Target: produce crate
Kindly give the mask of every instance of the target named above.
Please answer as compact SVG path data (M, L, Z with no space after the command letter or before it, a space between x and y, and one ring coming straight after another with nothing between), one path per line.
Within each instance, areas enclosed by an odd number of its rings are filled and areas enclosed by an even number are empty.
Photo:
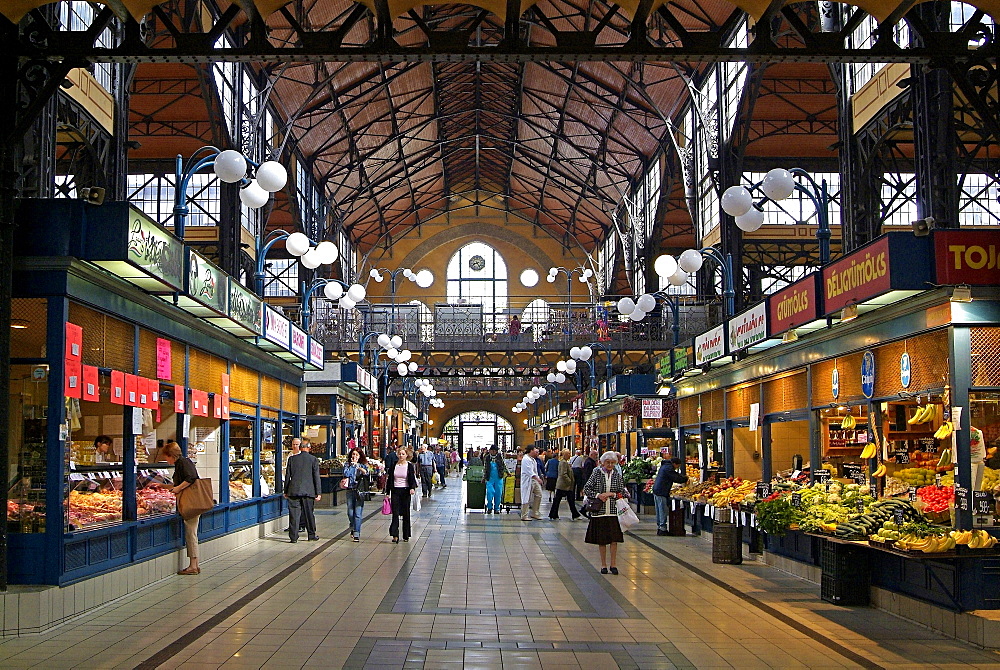
M869 553L865 547L824 540L822 545L821 556L821 566L822 574L838 580L851 579L863 574L866 580L869 573Z
M870 585L867 575L862 579L837 579L824 573L821 578L821 597L824 601L843 606L868 606L870 602Z
M741 564L743 559L742 552L741 529L737 524L716 522L713 527L713 538L712 559L713 563L724 564Z
M686 534L684 522L684 515L685 513L683 507L668 511L668 535L673 536L685 536Z

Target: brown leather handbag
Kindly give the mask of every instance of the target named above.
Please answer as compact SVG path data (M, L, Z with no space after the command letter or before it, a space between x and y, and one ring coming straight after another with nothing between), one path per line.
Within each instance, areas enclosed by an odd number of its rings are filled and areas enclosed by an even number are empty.
M178 513L186 520L196 517L212 509L215 504L213 497L212 483L210 478L199 478L176 495L176 504Z

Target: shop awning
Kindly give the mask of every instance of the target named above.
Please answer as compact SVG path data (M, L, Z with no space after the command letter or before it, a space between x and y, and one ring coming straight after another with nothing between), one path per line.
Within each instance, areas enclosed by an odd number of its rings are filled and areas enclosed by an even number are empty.
M244 287L233 277L227 275L228 293L228 300L227 315L223 317L209 317L205 319L220 328L240 337L255 337L263 333L263 302L253 293Z
M86 212L86 225L83 258L147 292L154 294L173 294L183 290L185 253L183 243L171 233L162 228L142 212L125 202L108 202L99 208L93 208Z

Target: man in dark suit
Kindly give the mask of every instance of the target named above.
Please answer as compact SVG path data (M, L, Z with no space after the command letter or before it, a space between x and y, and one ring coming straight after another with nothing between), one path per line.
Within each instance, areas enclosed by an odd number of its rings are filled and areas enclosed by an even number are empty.
M301 452L290 457L287 462L284 495L289 505L289 536L292 543L298 542L300 518L304 518L305 526L309 540L318 540L314 510L315 501L321 499L321 485L318 459L310 453L310 446L307 441L300 446Z

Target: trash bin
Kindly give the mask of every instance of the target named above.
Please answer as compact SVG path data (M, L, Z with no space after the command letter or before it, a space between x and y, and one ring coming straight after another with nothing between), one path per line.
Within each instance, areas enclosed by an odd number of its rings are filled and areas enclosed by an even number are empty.
M465 509L485 509L486 489L486 484L483 482L472 481L466 480L466 502Z
M742 563L742 546L740 528L737 524L716 521L713 525L713 540L712 559L713 563L738 565Z

